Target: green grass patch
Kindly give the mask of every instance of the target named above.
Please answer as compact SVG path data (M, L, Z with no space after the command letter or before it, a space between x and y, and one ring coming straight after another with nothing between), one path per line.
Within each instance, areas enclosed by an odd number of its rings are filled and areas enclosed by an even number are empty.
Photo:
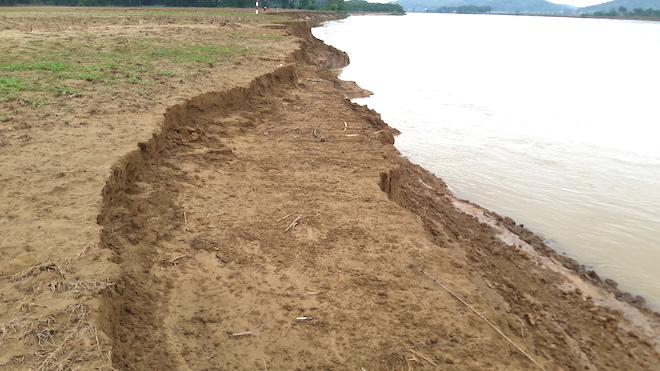
M1 102L14 97L14 92L22 90L25 84L19 79L14 77L0 77L0 102Z
M43 62L21 63L14 63L7 65L3 66L2 69L10 71L26 71L35 70L56 71L60 71L68 69L67 65L59 61L53 62Z
M234 29L235 35L230 37L230 31L202 28L192 41L187 34L160 33L156 30L142 31L138 34L122 32L94 32L94 28L84 29L80 34L65 35L54 31L46 37L31 36L22 44L0 43L0 101L20 99L35 108L72 96L91 94L97 90L126 91L130 97L140 96L152 99L161 93L159 85L196 79L213 68L225 68L245 55L262 52L264 48L254 41L286 39L272 30L249 30ZM55 15L63 21L57 26L66 29L69 23L76 23L88 16L102 25L175 24L235 22L252 25L272 21L263 17L254 18L254 14L204 11L183 11L151 8L138 11L121 9L87 10L69 9L62 15ZM45 14L50 13L51 9L35 8L35 12ZM38 22L31 9L28 17L31 22Z
M33 99L28 102L34 107L41 107L41 106L54 103L54 101L50 99Z
M14 91L22 89L23 85L23 84L18 78L12 77L0 77L0 91L6 90L10 91Z

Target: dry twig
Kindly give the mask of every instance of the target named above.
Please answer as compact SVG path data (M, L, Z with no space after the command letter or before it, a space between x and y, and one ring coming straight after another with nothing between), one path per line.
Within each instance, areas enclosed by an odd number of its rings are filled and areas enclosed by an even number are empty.
M283 220L289 217L295 213L293 212L291 213L290 213L283 217L277 220L276 223L278 223Z
M37 266L32 267L20 273L15 274L12 278L12 282L18 282L23 280L31 276L34 276L38 274L43 271L54 271L62 277L64 277L64 270L60 266L53 263L48 263L50 264L45 264Z
M254 333L250 332L240 332L238 333L234 333L230 335L233 337L239 337L246 336L250 336Z
M319 214L303 216L305 215L301 214L283 231L285 232L289 231L291 229L297 225L298 225L299 221L306 218L309 218L318 216Z
M433 277L426 273L420 266L414 265L412 266L429 278L435 283L441 287L451 295L458 300L474 313L487 323L487 324L497 332L520 352L525 356L540 369L545 371L545 368L536 361L532 357L516 344L509 338L500 330L486 318L482 314L477 311L464 300L457 295Z
M81 302L70 304L64 308L63 312L68 315L69 319L74 321L76 324L83 325L86 321L90 313L90 308L88 305Z
M438 367L438 365L434 362L429 359L420 353L411 349L409 351L414 354L418 356L432 364L433 366Z
M73 291L73 292L88 291L98 292L110 286L116 285L116 283L111 282L108 278L104 281L91 280L89 281L75 281L71 282L59 281L53 281L49 283L42 283L31 288L35 292L42 290L43 288L47 288L54 292L58 292Z
M25 298L19 302L19 303L17 307L18 310L22 312L31 312L31 308L34 307L43 307L41 308L52 309L48 306L34 303L27 303Z
M288 231L297 225L299 220L301 219L303 215L301 214L283 231L286 232Z

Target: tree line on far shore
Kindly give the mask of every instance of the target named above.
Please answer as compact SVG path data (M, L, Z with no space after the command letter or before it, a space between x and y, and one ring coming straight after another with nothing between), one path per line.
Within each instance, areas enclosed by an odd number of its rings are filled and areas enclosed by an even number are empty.
M472 14L489 13L492 11L492 7L488 6L466 5L461 6L451 6L453 7L445 6L441 7L434 10L427 10L427 12L434 13L445 13L468 14Z
M406 13L401 5L397 4L387 3L371 3L365 0L352 0L350 1L344 1L343 3L345 11L350 12L380 12L392 14L397 14L402 15Z
M618 8L612 8L609 12L603 11L596 11L592 13L583 13L582 16L587 17L591 16L598 17L626 17L630 18L639 17L652 17L656 18L660 17L660 10L651 8L646 9L636 8L630 11L625 7L621 6Z
M163 6L166 7L222 7L249 8L255 6L255 0L0 0L0 6L28 5L59 6L96 6L135 7ZM261 0L260 5L265 6L285 8L296 8L305 9L312 8L316 9L315 0Z
M0 0L0 6L30 5L59 6L96 6L137 7L161 6L168 7L217 7L240 8L249 8L255 6L255 0ZM259 5L274 8L339 11L354 12L380 12L394 14L406 14L400 4L390 4L372 3L362 0L345 1L341 0L260 0Z

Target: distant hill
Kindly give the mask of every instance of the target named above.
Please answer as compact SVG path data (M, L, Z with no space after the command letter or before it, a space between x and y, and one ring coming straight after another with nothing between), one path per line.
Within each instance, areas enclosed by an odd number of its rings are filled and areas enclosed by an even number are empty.
M521 13L535 13L539 14L544 13L574 13L575 8L565 5L554 4L544 0L399 0L395 2L399 4L407 11L432 11L442 7L454 7L470 5L483 6L488 6L492 8L492 12ZM616 0L619 1L632 1L630 0Z
M647 9L651 8L653 9L660 10L660 0L615 0L606 3L594 5L588 7L580 8L580 12L587 12L589 13L598 11L607 12L613 9L617 9L617 10L621 7L623 7L630 11L634 9Z

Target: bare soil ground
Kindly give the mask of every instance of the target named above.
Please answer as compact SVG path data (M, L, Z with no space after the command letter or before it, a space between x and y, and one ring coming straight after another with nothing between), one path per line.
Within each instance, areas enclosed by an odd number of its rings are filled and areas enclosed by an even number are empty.
M54 89L5 90L0 110L0 369L237 370L436 370L585 370L660 369L658 316L642 306L640 299L618 291L613 283L554 253L537 237L514 222L453 197L442 181L404 159L392 145L396 131L383 122L378 114L345 98L366 93L353 84L339 81L328 68L346 65L348 56L312 38L308 23L333 18L334 14L290 12L287 19L253 16L246 10L163 10L94 9L1 9L1 68L10 66L32 52L68 48L81 56L122 51L120 44L161 52L123 59L90 76L65 76L53 83ZM23 67L23 81L44 81L38 73ZM12 68L0 69L5 86L12 84Z

